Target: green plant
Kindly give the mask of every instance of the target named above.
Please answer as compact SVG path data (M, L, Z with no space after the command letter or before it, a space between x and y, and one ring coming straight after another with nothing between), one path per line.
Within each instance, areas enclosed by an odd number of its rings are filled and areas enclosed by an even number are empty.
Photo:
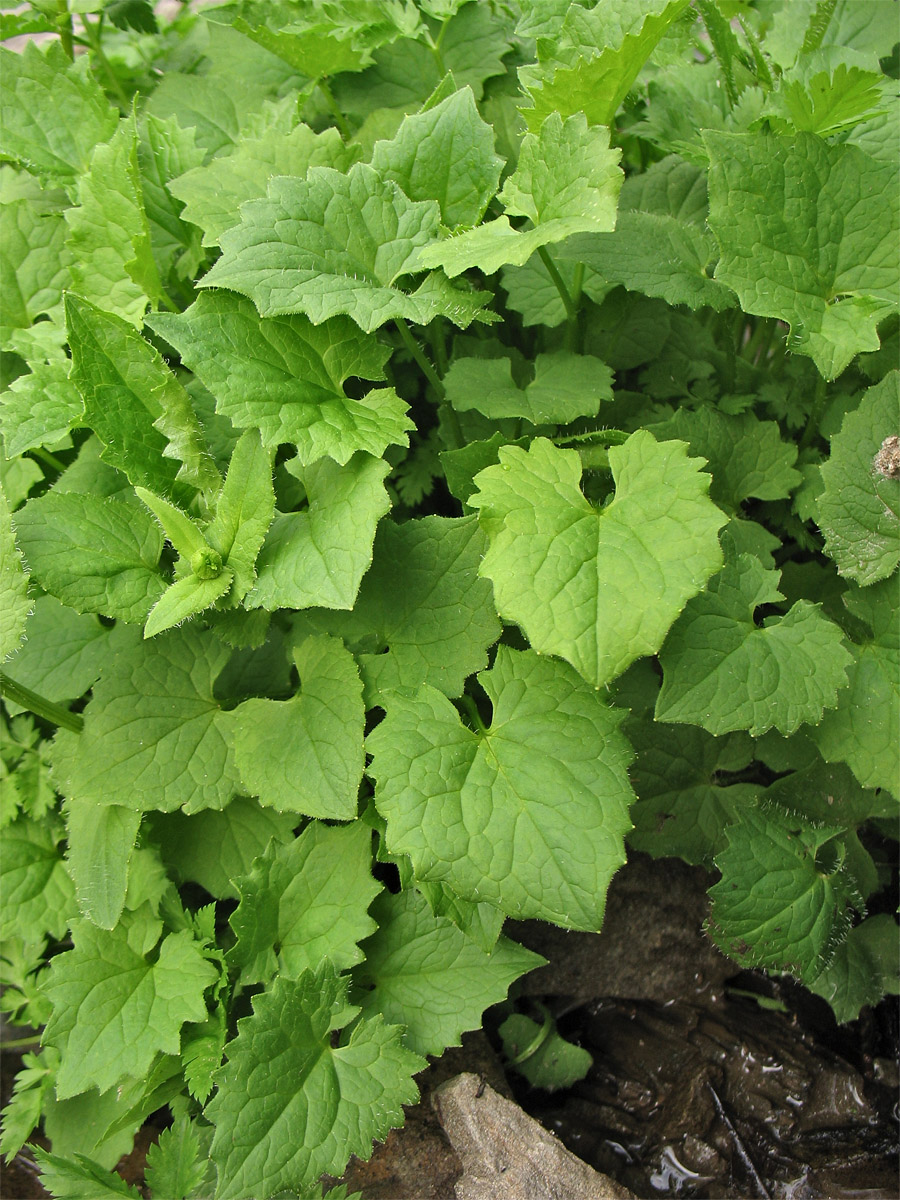
M134 1194L110 1170L145 1117L168 1104L173 1122L148 1157L147 1183L155 1197L320 1195L318 1178L369 1152L417 1098L414 1076L540 960L500 932L507 914L599 931L607 886L630 847L717 870L708 933L737 964L796 975L847 1020L897 985L894 919L865 907L888 878L897 817L898 384L895 5L866 0L615 0L598 3L321 0L183 10L167 25L141 0L34 4L2 17L2 34L49 31L59 37L3 55L4 97L0 207L4 224L2 573L4 1010L43 1031L4 1116L2 1152L15 1154L40 1120L53 1150L38 1157L54 1196Z

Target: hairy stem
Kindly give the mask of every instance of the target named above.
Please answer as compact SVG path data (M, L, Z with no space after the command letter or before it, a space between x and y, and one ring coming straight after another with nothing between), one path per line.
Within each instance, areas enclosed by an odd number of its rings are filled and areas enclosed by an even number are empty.
M60 42L63 49L69 59L74 60L73 29L72 18L68 8L67 0L57 0L57 23L59 30Z
M83 729L83 719L78 715L36 693L7 676L4 672L0 671L0 694L41 718L62 728L78 733Z
M348 124L338 105L326 79L322 77L317 82L318 87L325 100L329 111L343 139L348 142L352 135Z

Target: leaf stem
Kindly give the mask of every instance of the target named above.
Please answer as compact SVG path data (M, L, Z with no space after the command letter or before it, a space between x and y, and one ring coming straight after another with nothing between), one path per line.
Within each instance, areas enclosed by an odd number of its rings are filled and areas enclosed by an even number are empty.
M40 1036L31 1035L33 1036L7 1040L3 1040L0 1044L0 1050L16 1049L32 1045L39 1046L41 1042Z
M67 0L57 0L57 23L59 30L60 42L63 50L69 59L74 61L73 28L71 13L69 12Z
M446 398L445 388L433 365L428 359L416 341L404 318L396 317L395 323L405 347L409 352L442 401Z
M482 735L486 734L487 730L482 720L475 701L471 696L465 694L460 697L459 702L469 717L477 732Z
M43 719L62 728L78 733L83 729L83 720L79 715L71 713L65 707L50 701L10 678L0 670L0 694L7 696L10 700Z
M60 473L66 469L66 465L52 453L39 446L31 448L30 453L36 458L52 469Z
M96 24L92 24L86 14L82 15L82 24L89 44L90 50L100 64L107 78L110 90L115 96L124 113L132 106L130 101L102 48L100 31L102 26L103 16L101 12Z
M800 452L808 447L818 432L820 419L825 405L827 393L825 378L818 374L813 401L805 428L798 444Z
M320 77L317 82L318 87L324 98L328 109L344 141L349 141L352 135L348 124L338 105L325 77Z
M556 265L545 247L541 245L538 249L538 254L553 282L556 287L565 308L569 322L573 324L577 316L577 307Z

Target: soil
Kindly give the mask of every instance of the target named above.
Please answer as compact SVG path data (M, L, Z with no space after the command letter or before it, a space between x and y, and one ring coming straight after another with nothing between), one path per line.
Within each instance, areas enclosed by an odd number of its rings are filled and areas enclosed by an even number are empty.
M534 1016L538 999L556 1016L560 1033L590 1050L595 1062L585 1080L557 1094L529 1087L519 1075L504 1073L495 1029L509 1009L486 1013L485 1030L469 1034L418 1078L423 1102L407 1111L407 1126L392 1133L365 1164L354 1159L342 1179L369 1200L454 1200L463 1168L430 1101L436 1088L461 1072L474 1072L501 1096L512 1097L580 1159L641 1197L726 1198L770 1197L776 1200L895 1200L900 1194L898 1171L898 1112L900 1001L889 997L848 1025L837 1026L827 1005L787 979L778 982L760 973L737 973L702 934L708 881L703 873L675 861L655 862L636 855L613 881L602 935L573 934L534 923L509 924L507 933L544 954L550 964L523 980L514 1004ZM4 1200L30 1200L44 1195L26 1149L4 1172L0 1192ZM128 1181L141 1185L144 1155L163 1125L164 1113L142 1129L134 1152L118 1169ZM13 1052L2 1053L4 1102L18 1064Z

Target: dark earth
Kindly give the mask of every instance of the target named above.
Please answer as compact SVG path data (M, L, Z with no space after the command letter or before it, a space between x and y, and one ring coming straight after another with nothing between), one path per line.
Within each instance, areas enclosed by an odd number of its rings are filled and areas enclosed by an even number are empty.
M837 1026L828 1006L791 981L735 969L702 934L708 877L674 860L653 861L636 854L612 883L603 935L568 933L539 923L508 923L507 933L548 957L549 965L522 980L512 1003L539 1021L538 1000L554 1013L560 1033L591 1051L595 1063L584 1081L558 1093L530 1087L518 1074L504 1072L496 1030L510 1006L487 1012L484 1029L468 1035L419 1078L423 1103L407 1112L406 1128L393 1132L367 1163L353 1161L342 1179L369 1200L454 1200L462 1166L430 1102L436 1087L462 1072L474 1072L501 1095L514 1099L581 1159L641 1197L736 1198L769 1197L775 1200L895 1200L900 1194L898 1170L898 1049L900 1045L900 1002L891 996L847 1025ZM4 1171L0 1195L6 1200L45 1197L26 1149ZM118 1164L121 1176L140 1187L146 1150L164 1126L164 1111L140 1131L134 1152ZM4 1104L19 1062L13 1051L2 1055Z

